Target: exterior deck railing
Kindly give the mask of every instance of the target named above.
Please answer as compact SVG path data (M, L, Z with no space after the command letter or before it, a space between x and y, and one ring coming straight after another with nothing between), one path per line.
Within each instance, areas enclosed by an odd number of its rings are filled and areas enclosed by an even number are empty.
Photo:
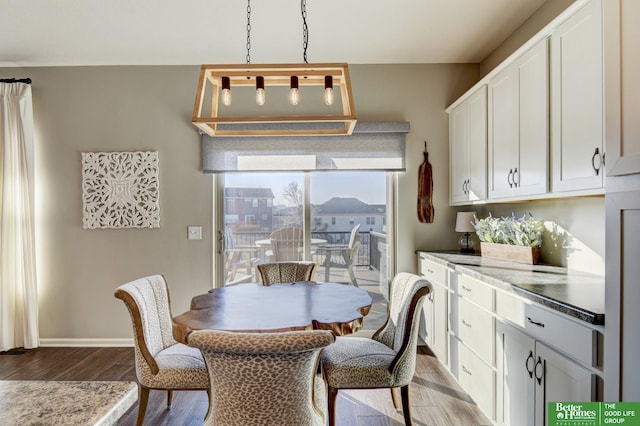
M380 248L379 244L386 244L386 235L380 233L368 231L359 233L360 241L360 247L357 255L356 266L370 266L377 270L380 270ZM238 232L232 234L234 240L233 243L235 247L246 246L256 246L255 242L259 240L269 239L270 232ZM310 237L327 240L327 244L348 244L350 235L350 231L344 232L317 232L313 231ZM262 253L263 257L266 254Z

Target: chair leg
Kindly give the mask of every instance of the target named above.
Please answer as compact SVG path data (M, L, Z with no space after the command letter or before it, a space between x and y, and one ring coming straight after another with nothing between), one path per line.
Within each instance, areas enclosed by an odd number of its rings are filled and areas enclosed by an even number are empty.
M336 422L335 407L338 393L338 389L328 386L328 415L329 419L328 424L330 426L335 426Z
M401 392L401 396L403 409L403 413L406 426L413 426L413 423L410 409L409 388L409 384L400 388Z
M394 408L397 411L399 408L397 399L396 388L391 387L390 390L392 400Z
M150 389L140 385L139 388L140 395L139 396L139 401L138 414L136 422L136 426L142 426L144 419L148 402Z
M173 392L172 390L167 390L167 407L169 408L172 406Z
M348 271L352 285L356 287L358 287L357 281L353 270L352 266L348 266Z

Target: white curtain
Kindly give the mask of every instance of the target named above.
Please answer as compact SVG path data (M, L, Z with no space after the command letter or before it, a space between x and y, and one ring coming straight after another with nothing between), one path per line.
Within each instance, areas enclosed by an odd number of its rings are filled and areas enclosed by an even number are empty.
M35 258L33 175L33 121L31 87L24 83L0 83L0 350L5 351L16 347L33 348L38 347L39 339L38 332L36 267Z

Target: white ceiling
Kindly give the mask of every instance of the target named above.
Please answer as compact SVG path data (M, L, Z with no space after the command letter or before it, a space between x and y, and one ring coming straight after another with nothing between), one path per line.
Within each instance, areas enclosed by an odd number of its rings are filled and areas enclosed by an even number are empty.
M137 65L186 65L208 63L244 63L246 59L246 0L0 0L0 66ZM308 62L387 63L441 63L480 62L541 5L545 0L307 0L307 21L309 29ZM279 63L302 62L302 22L299 0L252 0L251 63Z

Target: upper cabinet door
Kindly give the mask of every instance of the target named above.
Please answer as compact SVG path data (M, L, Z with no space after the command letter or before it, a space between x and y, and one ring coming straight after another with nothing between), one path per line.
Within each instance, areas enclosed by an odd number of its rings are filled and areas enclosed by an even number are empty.
M516 80L513 66L509 66L490 80L488 101L489 109L489 154L488 158L489 176L489 198L500 198L514 196L514 173L517 173L518 163L518 144Z
M468 155L468 105L466 101L459 105L451 112L449 117L450 127L450 205L459 204L468 201L466 189L468 177L468 166L469 162Z
M489 81L489 194L491 199L519 197L546 193L548 189L548 57L547 40L544 39L527 51L510 65Z
M552 176L552 191L556 192L602 188L604 171L603 156L603 73L602 4L600 0L593 0L566 21L558 26L551 36L551 118Z
M453 109L450 113L450 205L458 205L486 199L486 169L487 133L487 93L486 86L481 86L475 92Z
M486 86L481 86L468 100L468 127L469 131L468 138L469 176L467 184L467 196L469 201L474 201L485 200L487 196L487 90Z
M514 175L514 184L518 196L541 194L548 192L549 184L548 172L549 136L548 114L549 108L548 85L548 40L544 39L528 51L514 63L514 69L517 81L519 158L518 171Z
M637 22L640 18L640 3L636 0L615 0L604 2L605 68L605 100L606 116L605 120L607 163L607 176L627 175L640 173L640 103L640 27Z

